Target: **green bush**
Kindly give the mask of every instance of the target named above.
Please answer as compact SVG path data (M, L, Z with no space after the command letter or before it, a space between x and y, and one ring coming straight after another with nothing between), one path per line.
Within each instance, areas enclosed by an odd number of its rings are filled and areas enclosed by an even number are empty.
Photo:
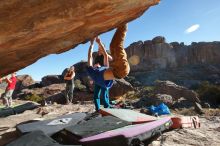
M79 81L78 79L74 81L75 87L77 89L80 91L86 91L86 86L82 84L80 80Z
M153 92L155 90L155 86L145 86L143 87L145 91L149 92Z
M204 101L209 102L216 105L220 105L220 87L219 85L215 85L211 84L208 82L203 82L199 87L197 90L197 92L199 95L200 99Z
M28 100L36 102L40 102L45 98L38 95L34 94L31 95L29 95L24 98L27 100Z
M122 96L126 99L138 99L139 97L138 92L132 91L128 91L127 93Z

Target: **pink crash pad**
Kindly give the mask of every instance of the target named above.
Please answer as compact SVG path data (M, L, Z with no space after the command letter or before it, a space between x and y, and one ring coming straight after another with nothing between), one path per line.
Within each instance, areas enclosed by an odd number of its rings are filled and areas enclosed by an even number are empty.
M169 129L172 124L172 122L170 118L168 117L166 118L162 118L158 120L151 122L140 124L132 125L117 129L105 132L100 134L85 138L81 139L80 142L87 146L109 146L116 145L125 146L132 145L138 141L143 141L150 138L155 135L160 133L168 129Z

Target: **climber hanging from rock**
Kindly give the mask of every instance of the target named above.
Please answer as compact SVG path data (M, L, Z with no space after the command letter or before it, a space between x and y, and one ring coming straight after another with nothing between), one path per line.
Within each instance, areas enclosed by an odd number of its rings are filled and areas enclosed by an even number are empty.
M89 49L88 58L88 72L91 78L100 86L107 88L111 84L111 80L125 78L123 77L127 76L130 70L130 67L127 59L127 55L124 49L123 45L127 29L127 24L125 24L118 27L112 39L110 46L110 52L113 60L109 66L107 65L107 68L100 70L96 68L92 67L93 62L92 61L92 56L91 54L93 46L91 45ZM103 51L103 55L108 55L104 46L99 37L96 37L96 41L100 47L101 51ZM104 56L105 59L104 60L105 64L108 64L108 57L106 56L107 57Z

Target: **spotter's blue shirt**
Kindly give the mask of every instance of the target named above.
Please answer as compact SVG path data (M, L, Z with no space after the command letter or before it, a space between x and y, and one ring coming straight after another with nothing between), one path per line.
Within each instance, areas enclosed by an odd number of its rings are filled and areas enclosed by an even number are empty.
M108 68L104 66L100 67L95 67L89 66L88 68L87 66L87 71L89 75L95 83L96 84L100 86L108 89L112 87L113 83L113 80L104 80L104 73L107 68L108 70Z

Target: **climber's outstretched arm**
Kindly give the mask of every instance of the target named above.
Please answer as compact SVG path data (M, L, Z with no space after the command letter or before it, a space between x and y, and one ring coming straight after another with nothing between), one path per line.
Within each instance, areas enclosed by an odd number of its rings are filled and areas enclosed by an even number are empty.
M109 59L108 61L109 58L108 53L107 53L105 48L102 42L100 41L102 40L98 37L96 37L96 41L99 46L99 49L101 50L99 50L104 57L104 58L103 62L104 66L109 67Z
M88 52L88 66L93 66L93 55L92 57L93 49L94 39L90 41L90 46Z

